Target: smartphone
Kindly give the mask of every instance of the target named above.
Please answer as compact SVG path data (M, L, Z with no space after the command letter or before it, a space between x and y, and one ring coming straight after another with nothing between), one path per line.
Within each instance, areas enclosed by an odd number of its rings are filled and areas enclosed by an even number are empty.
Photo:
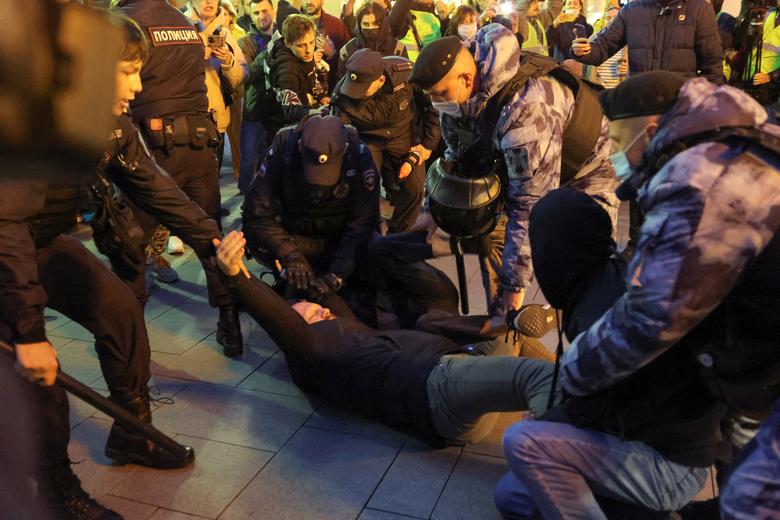
M225 36L221 32L221 26L215 29L214 33L207 36L207 42L209 47L216 48L220 48L224 45L225 41Z

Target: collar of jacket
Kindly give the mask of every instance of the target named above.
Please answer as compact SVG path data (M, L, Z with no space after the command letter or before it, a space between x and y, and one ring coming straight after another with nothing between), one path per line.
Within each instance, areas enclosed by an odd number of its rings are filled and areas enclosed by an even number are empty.
M228 25L225 21L224 15L224 11L220 8L213 20L206 25L200 18L195 10L190 6L183 14L196 25L199 33L213 34L216 29L221 26L225 29L229 31Z

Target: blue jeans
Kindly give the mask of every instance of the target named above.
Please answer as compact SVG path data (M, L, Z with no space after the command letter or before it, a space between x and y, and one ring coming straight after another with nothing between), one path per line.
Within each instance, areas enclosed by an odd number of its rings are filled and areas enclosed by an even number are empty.
M241 193L245 194L249 191L257 171L259 163L262 159L270 143L271 136L262 122L242 120L240 136L240 146L241 154L238 187Z
M606 519L593 494L661 511L675 511L692 499L702 487L708 476L708 469L684 466L670 461L646 444L636 441L623 441L609 434L578 428L569 424L540 421L521 421L506 431L504 439L504 452L511 471L498 485L495 497L497 507L507 519L533 518L540 514L546 519Z
M720 504L722 519L727 520L744 520L760 518L780 518L780 399L774 405L772 414L764 422L755 438L745 447L740 457L741 461L733 471L721 493Z

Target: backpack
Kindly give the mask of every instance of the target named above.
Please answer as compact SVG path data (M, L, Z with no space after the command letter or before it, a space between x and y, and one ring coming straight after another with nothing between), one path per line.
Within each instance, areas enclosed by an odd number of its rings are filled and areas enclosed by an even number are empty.
M490 99L476 122L479 135L466 152L463 159L466 164L481 165L476 171L500 171L502 183L506 182L506 172L502 152L494 147L492 137L499 120L502 109L527 82L529 78L537 78L549 75L571 89L575 97L574 111L563 133L560 185L564 185L575 179L583 166L592 155L601 132L603 113L595 90L553 59L533 53L521 53L521 66L516 75L497 93ZM471 130L455 129L463 141L468 142Z

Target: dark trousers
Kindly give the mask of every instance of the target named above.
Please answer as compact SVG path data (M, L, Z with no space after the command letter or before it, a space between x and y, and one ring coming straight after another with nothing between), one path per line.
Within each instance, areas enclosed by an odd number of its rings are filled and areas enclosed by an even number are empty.
M36 258L40 282L49 299L47 306L59 312L88 329L95 336L95 346L104 377L111 393L124 394L135 392L150 379L150 349L142 309L128 287L74 237L61 234L45 247L39 249ZM64 391L56 387L36 388L36 406L44 423L43 429L44 465L52 465L66 459L70 432L68 402Z
M409 175L403 180L398 179L399 171L405 155L390 150L379 144L373 143L368 146L377 169L380 173L387 198L394 208L393 215L388 224L388 232L393 233L403 232L409 230L416 220L421 210L424 193L424 185L425 171L423 163L415 167Z
M430 244L426 242L426 232L409 232L378 238L369 244L368 255L368 264L371 269L372 277L379 289L387 292L391 298L394 312L399 317L403 328L413 328L418 318L425 313L438 310L458 316L458 292L446 274L423 261L433 257Z
M197 148L190 146L175 146L169 150L158 148L152 150L156 162L170 175L189 198L204 210L209 217L220 223L218 212L220 204L216 150L210 147ZM213 308L233 304L234 300L230 292L226 290L210 258L205 257L200 260L206 275L209 303ZM125 268L112 261L113 269L131 289L139 301L144 305L148 299L145 281L145 264L136 266L137 272ZM144 243L149 241L158 223L157 219L131 204L137 221L146 233Z

